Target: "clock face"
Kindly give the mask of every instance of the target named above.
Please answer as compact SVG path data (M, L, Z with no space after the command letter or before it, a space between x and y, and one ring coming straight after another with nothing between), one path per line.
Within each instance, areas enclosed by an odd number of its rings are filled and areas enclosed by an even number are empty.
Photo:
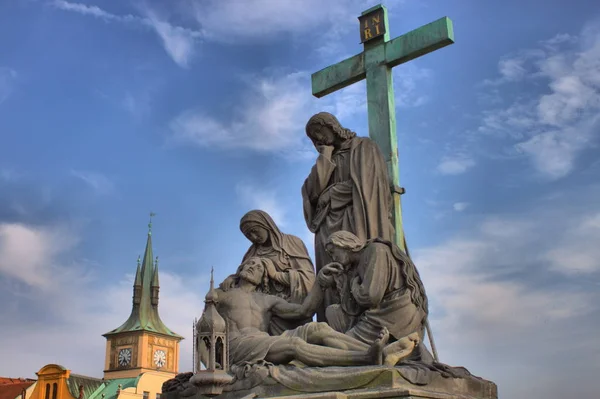
M131 357L132 353L130 348L120 349L118 356L118 362L120 366L127 366L131 361Z
M165 366L166 362L166 355L164 351L162 350L155 350L153 360L155 365L160 368L161 367Z

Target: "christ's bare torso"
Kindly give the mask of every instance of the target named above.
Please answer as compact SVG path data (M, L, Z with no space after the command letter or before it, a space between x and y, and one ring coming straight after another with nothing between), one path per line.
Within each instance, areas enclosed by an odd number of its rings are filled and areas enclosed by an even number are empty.
M229 323L229 328L231 332L239 331L245 328L254 328L264 332L268 332L268 328L272 315L272 307L274 303L273 299L263 293L253 292L246 292L241 289L235 288L227 291L218 290L218 298L217 311L228 319Z

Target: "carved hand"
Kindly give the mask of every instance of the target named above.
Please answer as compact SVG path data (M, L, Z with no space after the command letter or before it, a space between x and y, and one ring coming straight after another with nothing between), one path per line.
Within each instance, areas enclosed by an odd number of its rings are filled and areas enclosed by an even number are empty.
M229 275L219 286L219 288L224 291L227 291L232 288L235 284L235 275Z
M334 275L338 275L342 273L344 269L341 264L336 262L332 262L324 266L319 272L317 278L319 285L323 288L328 288L332 286L334 281Z
M325 158L330 159L332 154L334 150L334 147L330 145L317 145L316 147L317 151L325 157Z
M274 278L277 273L277 270L274 265L270 260L268 260L264 262L264 263L267 273L267 274L270 278Z

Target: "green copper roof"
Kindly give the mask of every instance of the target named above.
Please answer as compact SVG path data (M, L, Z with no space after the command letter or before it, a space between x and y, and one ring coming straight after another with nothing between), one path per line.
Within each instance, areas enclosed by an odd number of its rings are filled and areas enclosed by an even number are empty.
M144 331L156 333L182 339L183 337L175 333L165 326L159 316L158 309L158 303L152 306L152 282L156 281L156 287L158 287L158 268L153 266L153 255L152 248L151 229L148 233L146 247L141 267L136 275L136 279L134 285L141 279L141 300L139 304L133 304L131 313L127 321L119 327L103 335L105 336L126 332Z
M112 399L116 398L116 394L120 383L123 390L130 387L136 387L139 379L139 375L138 377L128 378L113 379L109 380L105 380L103 385L100 390L99 388L89 396L85 396L85 399L102 399L102 395L104 394L104 399Z
M135 279L134 284L134 286L140 286L142 285L141 274L139 259L138 257L138 262Z
M152 287L159 287L159 282L158 263L158 257L156 257L154 269L153 274Z
M83 386L83 397L86 399L90 397L94 392L103 387L105 383L102 379L75 374L71 373L69 377L66 382L70 393L74 398L79 398L79 385Z

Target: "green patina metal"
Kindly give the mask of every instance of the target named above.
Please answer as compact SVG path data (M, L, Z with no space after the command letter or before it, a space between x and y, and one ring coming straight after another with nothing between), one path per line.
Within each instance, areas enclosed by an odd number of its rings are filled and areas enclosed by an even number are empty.
M387 163L394 201L394 220L396 231L396 242L406 252L406 244L403 227L400 195L404 192L399 186L399 168L395 108L392 73L393 67L453 43L454 39L452 20L445 17L391 40L389 38L389 27L387 9L382 5L378 5L363 12L359 20L370 14L383 17L381 23L386 34L365 41L363 52L317 72L312 75L312 94L319 98L366 78L369 135L380 147Z
M131 313L129 317L125 323L119 327L103 335L105 337L126 332L134 332L145 331L169 336L182 339L183 337L175 333L165 326L160 317L158 311L158 301L157 298L154 305L152 299L153 291L153 287L157 289L159 285L158 268L158 264L153 265L153 255L151 229L151 223L150 221L146 247L141 265L138 263L134 285L134 301ZM136 291L139 291L140 301L135 300Z
M140 376L136 377L130 378L123 378L108 380L104 380L103 386L101 386L89 395L84 396L85 399L115 399L117 396L117 392L119 389L119 385L121 385L120 389L125 389L131 387L136 387L139 380Z
M83 387L83 398L88 398L95 392L102 389L106 385L104 380L96 378L71 373L66 381L68 388L69 392L74 398L78 398L80 393L79 388L80 386Z
M156 257L155 260L153 276L152 283L152 287L159 287L159 282L158 263L158 257Z

